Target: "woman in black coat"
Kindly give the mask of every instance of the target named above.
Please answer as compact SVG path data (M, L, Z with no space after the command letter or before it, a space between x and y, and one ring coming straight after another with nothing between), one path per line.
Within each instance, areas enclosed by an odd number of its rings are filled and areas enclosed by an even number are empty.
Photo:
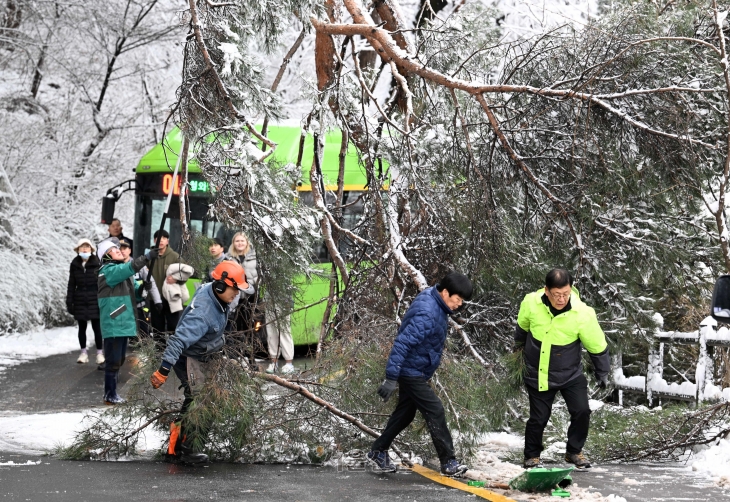
M71 262L66 300L67 310L78 322L79 327L78 336L81 352L77 360L80 364L89 362L86 345L86 339L87 323L90 322L93 330L97 352L96 357L96 364L102 364L104 361L99 309L97 299L98 286L97 281L98 271L101 264L95 253L95 246L87 239L80 239L74 249L78 255Z

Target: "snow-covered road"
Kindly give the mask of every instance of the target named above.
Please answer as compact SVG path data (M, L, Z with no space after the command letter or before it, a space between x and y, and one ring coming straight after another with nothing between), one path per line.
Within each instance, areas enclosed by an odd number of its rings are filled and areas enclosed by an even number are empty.
M27 455L40 455L71 441L85 415L101 407L101 391L92 387L102 385L102 373L97 371L94 365L77 365L75 361L78 344L75 326L36 331L0 337L0 385L13 391L12 399L0 399L0 452L12 452ZM730 442L723 440L698 452L683 465L599 466L590 473L574 474L575 486L571 487L571 500L588 501L676 500L677 490L683 490L681 500L707 500L710 492L713 499L730 497L723 489L730 488ZM501 460L509 451L522 450L522 437L496 432L485 437L481 449L471 464L470 478L486 480L507 480L521 472L521 467ZM66 401L56 399L55 393L68 391L58 381L50 382L48 393L35 400L22 395L22 387L37 377L37 385L43 386L44 367L71 375L86 388L83 393L71 394ZM162 445L163 437L149 437L143 449L153 453ZM530 501L556 500L551 496L530 495ZM673 496L667 496L666 485L676 485ZM13 379L14 374L22 377Z

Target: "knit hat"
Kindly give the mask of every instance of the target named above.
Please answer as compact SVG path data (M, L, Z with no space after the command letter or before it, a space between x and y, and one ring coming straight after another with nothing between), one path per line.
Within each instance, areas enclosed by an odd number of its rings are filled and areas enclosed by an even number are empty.
M75 250L73 251L78 253L79 248L83 245L85 244L89 246L90 246L92 252L96 252L96 248L89 239L81 238L77 243L73 249Z
M97 255L101 260L110 249L116 247L118 250L119 246L119 241L115 237L110 239L106 239L102 241L98 244Z

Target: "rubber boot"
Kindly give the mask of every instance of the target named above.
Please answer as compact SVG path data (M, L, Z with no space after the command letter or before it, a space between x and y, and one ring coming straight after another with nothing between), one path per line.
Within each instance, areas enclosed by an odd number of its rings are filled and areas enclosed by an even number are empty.
M192 441L188 441L186 437L182 442L180 446L180 452L179 461L186 464L199 464L208 462L208 457L206 454L198 452L194 452L192 446Z
M193 442L183 431L182 426L178 430L178 436L174 448L177 463L178 462L188 464L199 464L208 462L208 456L203 453L198 453L194 452L192 444Z
M116 390L117 386L118 376L118 372L106 371L105 374L105 393L104 398L105 404L110 405L114 405L121 404L126 401L118 395Z

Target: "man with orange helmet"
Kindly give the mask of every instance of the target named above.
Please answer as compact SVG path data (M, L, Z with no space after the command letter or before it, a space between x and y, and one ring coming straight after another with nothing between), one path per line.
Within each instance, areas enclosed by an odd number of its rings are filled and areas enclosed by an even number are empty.
M186 414L192 403L195 395L205 381L205 363L224 347L224 331L227 321L230 303L241 293L253 294L253 287L248 284L244 270L239 264L229 261L223 261L217 265L210 275L215 280L202 286L182 313L175 331L168 339L160 367L151 377L151 383L154 388L159 388L167 379L171 368L182 383L185 398L181 410L181 421L171 424L171 443L168 452L177 461L188 464L205 463L208 459L206 454L193 451L193 427L186 428ZM201 435L199 426L194 429Z

